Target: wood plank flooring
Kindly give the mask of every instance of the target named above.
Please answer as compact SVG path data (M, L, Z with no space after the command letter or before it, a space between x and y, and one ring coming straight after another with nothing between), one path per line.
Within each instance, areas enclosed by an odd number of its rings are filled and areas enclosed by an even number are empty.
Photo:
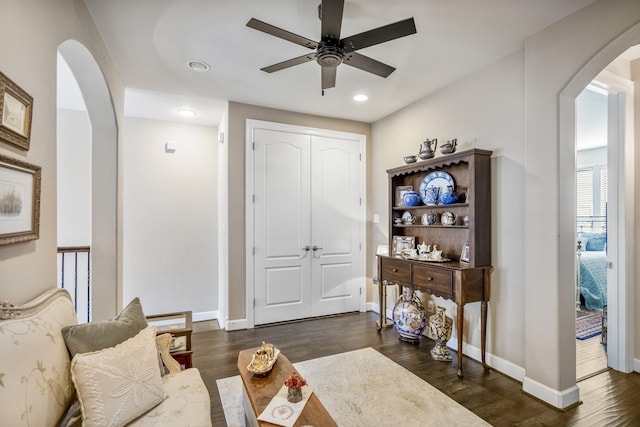
M579 382L582 404L565 411L559 411L521 392L520 383L493 370L486 372L479 363L466 357L462 360L465 378L459 381L456 374L457 354L452 350L453 359L451 363L435 362L428 353L434 344L429 338L422 338L418 345L399 341L397 332L392 329L385 329L378 334L375 327L376 313L358 313L231 332L216 330L194 333L192 346L194 351L193 362L195 367L199 368L211 396L213 426L226 426L215 380L238 374L236 364L239 350L259 346L263 341L273 343L287 356L292 363L366 347L371 347L408 369L491 424L497 426L640 426L640 407L637 396L640 389L640 373L624 374L610 370ZM362 373L370 376L376 373Z
M600 343L601 337L600 335L584 340L576 340L576 377L578 382L593 375L600 373L608 368L607 355L604 346Z

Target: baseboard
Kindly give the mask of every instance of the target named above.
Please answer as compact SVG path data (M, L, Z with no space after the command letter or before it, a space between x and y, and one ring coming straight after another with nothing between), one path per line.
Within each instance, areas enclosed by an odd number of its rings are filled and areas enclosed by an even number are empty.
M573 386L561 391L553 389L525 376L522 385L522 391L558 409L565 409L575 404L579 403L579 389L577 385Z
M231 320L227 319L226 324L226 330L232 331L233 330L237 330L248 329L248 320L246 319Z
M367 311L372 311L378 314L380 313L380 308L378 303L370 302L368 303L367 304ZM393 311L391 308L387 308L386 311L386 315L387 319L392 320L393 318Z
M218 318L219 316L218 311L205 311L207 312L202 312L192 313L192 320L193 322L204 321L214 320Z
M499 372L512 378L520 382L523 382L525 375L525 369L522 367L504 359L487 352L485 357L487 365ZM480 362L482 359L482 353L480 348L475 346L463 343L463 354L468 357ZM447 342L447 346L453 350L457 350L457 338L453 338Z
M640 359L634 359L634 371L640 373Z

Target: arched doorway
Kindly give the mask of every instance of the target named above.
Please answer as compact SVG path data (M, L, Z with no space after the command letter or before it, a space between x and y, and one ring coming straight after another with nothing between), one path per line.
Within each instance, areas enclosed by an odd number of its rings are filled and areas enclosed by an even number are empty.
M91 195L90 211L91 237L91 289L92 320L100 320L112 317L117 311L117 138L116 118L107 83L94 57L85 46L74 40L67 40L58 46L58 51L73 73L84 99L91 127L91 165L90 169L91 181L90 191Z
M633 359L635 344L634 311L634 271L632 266L635 257L634 241L630 230L634 230L634 217L633 210L635 173L633 137L631 133L620 144L616 158L618 173L616 179L618 183L617 188L618 229L611 241L616 243L613 249L617 254L617 285L613 294L609 293L608 342L608 356L609 366L619 371L628 372L633 371ZM559 146L560 164L576 166L575 142L576 138L575 129L576 118L575 109L576 98L589 83L616 58L629 48L640 43L640 24L637 24L610 43L588 61L574 76L559 95L559 117L560 121ZM560 200L560 214L564 221L575 221L576 213L575 198L568 198ZM575 179L559 182L559 194L574 194L576 183ZM573 247L575 239L576 230L574 225L572 233L562 233L561 238L561 245L566 248ZM576 265L561 266L561 277L575 277ZM574 325L562 325L568 328Z

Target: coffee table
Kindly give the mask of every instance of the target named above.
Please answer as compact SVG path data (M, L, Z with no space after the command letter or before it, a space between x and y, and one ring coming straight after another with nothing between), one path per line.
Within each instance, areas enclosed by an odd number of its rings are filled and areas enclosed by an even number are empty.
M258 348L240 351L237 364L243 385L243 406L247 425L254 427L260 426L265 427L275 425L270 423L256 420L257 418L267 406L280 389L290 374L297 371L286 357L281 352L271 372L265 376L255 376L247 370L247 366L251 361L252 356ZM294 426L338 426L318 398L313 392Z

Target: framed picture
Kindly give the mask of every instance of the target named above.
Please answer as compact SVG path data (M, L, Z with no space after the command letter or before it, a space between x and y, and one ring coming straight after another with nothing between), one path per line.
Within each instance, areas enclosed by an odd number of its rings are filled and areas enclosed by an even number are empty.
M0 155L0 246L38 239L39 235L41 177L41 168L23 161Z
M415 236L393 236L393 251L392 255L409 255L410 251L415 248Z
M396 189L395 200L397 208L398 207L402 207L404 206L403 199L402 197L405 192L413 190L413 186L407 185L409 186L397 186Z
M470 247L468 242L466 242L463 247L460 257L460 262L463 263L469 263L470 255Z
M26 151L29 151L33 98L29 95L8 78L4 74L0 73L0 141L13 145Z

